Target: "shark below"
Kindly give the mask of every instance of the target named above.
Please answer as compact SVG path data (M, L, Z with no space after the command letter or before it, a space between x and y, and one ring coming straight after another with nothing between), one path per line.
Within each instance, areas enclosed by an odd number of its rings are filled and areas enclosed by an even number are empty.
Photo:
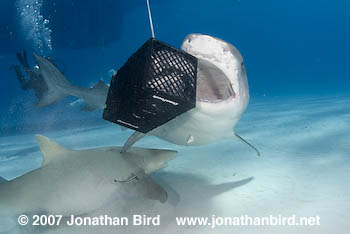
M133 148L123 155L120 153L121 147L109 147L81 150L74 150L64 147L44 136L36 135L37 142L43 155L42 167L12 180L8 181L0 177L0 216L6 216L34 212L47 212L53 214L60 214L66 216L73 214L85 214L95 210L106 204L112 199L119 189L123 189L123 186L135 186L137 193L150 199L154 200L158 200L163 203L167 201L167 192L148 175L148 174L158 170L167 166L167 162L175 157L176 151L154 149L138 148Z

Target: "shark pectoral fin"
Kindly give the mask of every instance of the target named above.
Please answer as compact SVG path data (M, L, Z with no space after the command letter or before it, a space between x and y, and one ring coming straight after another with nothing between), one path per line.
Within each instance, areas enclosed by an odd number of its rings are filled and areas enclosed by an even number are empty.
M236 133L234 133L235 137L242 142L246 144L250 147L255 151L256 151L257 155L259 156L261 155L258 149L256 148L244 139L241 137Z
M165 203L167 201L168 197L168 195L166 191L157 183L149 176L143 173L140 177L140 175L137 175L138 181L137 183L142 187L143 194L146 198L160 201L161 203Z
M146 134L139 132L135 131L129 138L124 145L121 151L121 153L125 153L131 146L139 140L143 138Z
M0 176L0 184L8 182L6 179Z
M42 152L43 156L43 161L42 166L44 166L46 165L57 158L58 158L58 155L64 155L73 150L66 148L62 146L45 136L39 135L35 135L35 136L41 152Z

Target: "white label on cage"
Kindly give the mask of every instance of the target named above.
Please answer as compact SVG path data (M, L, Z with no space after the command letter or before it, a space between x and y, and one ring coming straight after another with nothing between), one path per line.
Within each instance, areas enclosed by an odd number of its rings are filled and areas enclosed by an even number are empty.
M170 100L166 99L165 98L154 95L153 94L153 98L161 100L161 101L169 103L176 106L178 105L178 103Z
M125 122L121 120L117 120L117 122L118 122L131 127L134 128L140 128L138 126Z

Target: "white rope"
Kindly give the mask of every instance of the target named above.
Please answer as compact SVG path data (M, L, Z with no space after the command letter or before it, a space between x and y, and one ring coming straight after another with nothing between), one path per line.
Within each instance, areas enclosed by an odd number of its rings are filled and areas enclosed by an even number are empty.
M147 0L147 5L149 18L152 35L152 38L156 38L155 37L153 26L152 17L150 7L149 0Z

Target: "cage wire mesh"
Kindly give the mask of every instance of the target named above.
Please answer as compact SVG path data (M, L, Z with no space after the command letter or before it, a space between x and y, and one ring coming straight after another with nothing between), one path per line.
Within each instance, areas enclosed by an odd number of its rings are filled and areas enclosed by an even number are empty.
M146 133L157 127L166 123L181 114L195 107L196 101L197 65L197 58L183 51L170 46L165 43L151 37L136 53L134 53L112 78L105 109L103 114L103 118L109 121L140 132Z

